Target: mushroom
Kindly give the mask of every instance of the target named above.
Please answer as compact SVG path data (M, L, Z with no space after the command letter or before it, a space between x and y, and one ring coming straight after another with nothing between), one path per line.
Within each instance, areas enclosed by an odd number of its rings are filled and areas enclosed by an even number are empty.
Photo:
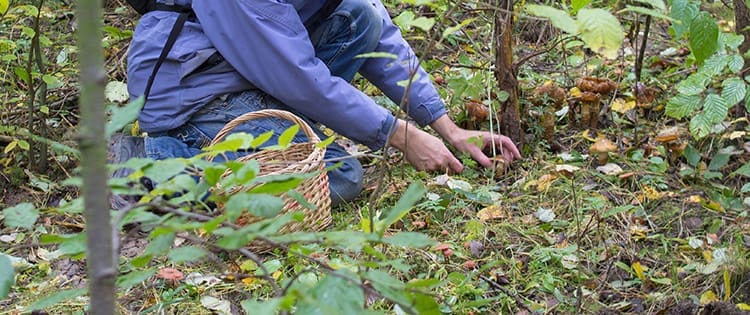
M607 138L601 137L595 143L590 146L590 154L596 156L597 161L599 165L603 165L607 163L609 152L617 152L617 146Z
M600 106L601 97L613 91L617 86L612 80L592 77L584 77L577 82L577 86L583 93L581 97L582 107L581 105L582 123L590 128L595 129L598 127L598 117L601 109Z
M657 143L662 143L667 150L668 158L670 161L673 155L678 155L682 153L686 147L687 143L681 140L683 133L683 129L677 126L673 126L662 130L658 133L655 139Z
M543 135L545 140L550 144L554 143L555 111L559 110L564 102L566 97L565 90L557 86L552 81L548 81L543 85L535 89L533 93L533 101L535 105L543 108L541 118L541 124L544 129Z

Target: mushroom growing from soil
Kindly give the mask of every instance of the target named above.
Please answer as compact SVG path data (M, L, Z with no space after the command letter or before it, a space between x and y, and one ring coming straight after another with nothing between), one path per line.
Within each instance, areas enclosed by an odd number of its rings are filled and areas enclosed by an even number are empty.
M581 102L581 121L583 125L594 130L598 128L599 114L601 110L601 97L608 94L617 88L617 86L612 80L592 77L584 77L577 82L577 87L582 91Z
M608 159L608 153L617 151L617 146L612 142L608 139L603 137L598 139L595 143L590 146L590 154L596 157L597 161L599 165L603 165L607 163Z
M557 86L552 81L548 81L543 85L535 89L533 93L533 100L534 104L542 108L541 123L544 129L543 134L544 139L552 146L556 145L554 138L555 116L555 112L561 108L566 98L565 90Z
M671 161L675 156L679 156L683 152L687 145L687 143L681 140L684 133L683 129L677 126L674 126L661 130L655 138L656 142L663 144L667 150L668 160Z

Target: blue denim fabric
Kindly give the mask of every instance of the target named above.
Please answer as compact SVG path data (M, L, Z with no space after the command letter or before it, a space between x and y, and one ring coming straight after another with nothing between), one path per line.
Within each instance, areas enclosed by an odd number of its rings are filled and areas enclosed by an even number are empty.
M371 2L367 0L344 0L331 16L326 19L310 36L316 50L316 55L327 64L332 74L350 82L365 60L354 56L372 51L377 45L381 33L382 21ZM229 94L213 101L191 116L190 120L182 126L163 133L153 134L146 138L145 145L146 153L149 158L160 159L194 156L201 152L201 148L207 145L227 122L245 113L265 109L279 109L291 111L309 122L313 122L260 90L250 90L244 92ZM337 205L344 201L352 200L358 196L363 186L363 169L357 158L349 158L341 161L342 165L328 172L332 204ZM244 132L256 135L269 131L279 135L292 124L280 118L255 120L236 128L232 132ZM347 152L340 146L334 143L326 149L325 158L329 160L348 156ZM306 136L301 133L294 138L294 142L307 142ZM278 141L274 136L266 145L272 145ZM334 165L340 161L331 161L326 166ZM321 131L315 128L320 137L324 137ZM247 153L237 153L233 158ZM290 81L290 88L294 88L294 83Z

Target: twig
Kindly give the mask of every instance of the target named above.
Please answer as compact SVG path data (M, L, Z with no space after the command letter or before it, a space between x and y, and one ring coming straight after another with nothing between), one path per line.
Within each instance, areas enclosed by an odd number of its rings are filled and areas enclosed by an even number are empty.
M495 281L489 278L482 275L478 275L479 278L489 284L494 288L499 290L508 296L513 298L516 304L521 308L531 313L533 311L527 307L522 299L518 295L511 292L503 286Z

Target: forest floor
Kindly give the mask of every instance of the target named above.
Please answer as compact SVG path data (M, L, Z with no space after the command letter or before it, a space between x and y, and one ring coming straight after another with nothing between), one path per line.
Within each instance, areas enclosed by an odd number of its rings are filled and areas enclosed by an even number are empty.
M746 116L719 135L696 141L689 135L687 123L667 118L662 111L685 62L686 54L662 52L685 49L666 35L666 25L656 25L649 50L644 83L655 94L649 106L620 112L613 107L632 98L634 57L627 54L616 61L602 61L583 52L568 55L554 50L530 60L519 69L523 121L527 135L522 148L524 158L507 167L484 169L462 156L467 171L453 175L415 171L396 155L362 160L367 169L365 193L358 200L335 209L332 230L363 230L368 212L394 205L412 181L425 183L428 193L390 231L412 231L426 234L441 245L419 249L388 248L384 253L387 257L399 257L414 267L408 272L393 270L396 278L428 277L441 280L432 292L444 314L749 314L750 290L750 193L742 190L748 179L734 172L750 160L750 134ZM78 196L78 190L62 184L77 167L75 159L54 157L47 174L34 173L21 156L7 152L0 157L11 160L0 169L1 208L31 201L43 211L31 231L0 227L0 249L21 267L8 299L0 300L0 314L19 314L42 298L65 289L86 288L85 263L81 257L60 256L53 246L42 243L42 235L78 233L84 229L84 217L55 211ZM175 266L165 260L151 262L161 267L174 267L193 278L189 284L171 285L152 277L118 294L119 312L128 313L209 314L219 312L204 296L230 302L231 312L238 312L238 301L256 295L267 295L269 288L261 281L227 279L226 274L243 269L244 257L215 250L207 260ZM475 33L465 31L465 38L440 44L425 65L448 102L450 115L467 127L488 128L486 122L474 122L468 103L486 96L487 87L495 84L491 73L481 70L489 61L487 44L482 44L484 27L476 25ZM535 88L553 80L570 93L578 79L593 75L612 78L620 87L601 103L608 107L595 129L571 121L566 113L557 114L554 135L546 139L540 120L543 112L560 110L534 105ZM521 23L517 50L519 57L544 48L543 41L550 27ZM120 239L122 260L140 256L149 242L145 232L136 227L124 231ZM123 81L127 37L107 47L109 81ZM60 303L36 304L49 313L83 313L87 298L61 298ZM62 126L73 127L77 120L74 97L52 108ZM263 256L266 261L279 266L276 276L282 278L292 273L296 258L279 253ZM116 7L109 7L106 22L118 30L132 29L132 17ZM589 147L603 137L612 141L617 148L600 161ZM322 249L316 255L332 262L351 260L347 255ZM375 300L371 306L390 314L399 314L388 302ZM67 19L59 19L47 32L64 32L69 26ZM59 129L52 135L56 141L69 142L73 137ZM383 97L365 83L359 83L380 102ZM56 36L72 44L73 37ZM419 33L408 38L418 44ZM455 89L463 89L465 95L456 95ZM55 91L60 95L69 95L71 91ZM178 238L175 243L191 242Z

